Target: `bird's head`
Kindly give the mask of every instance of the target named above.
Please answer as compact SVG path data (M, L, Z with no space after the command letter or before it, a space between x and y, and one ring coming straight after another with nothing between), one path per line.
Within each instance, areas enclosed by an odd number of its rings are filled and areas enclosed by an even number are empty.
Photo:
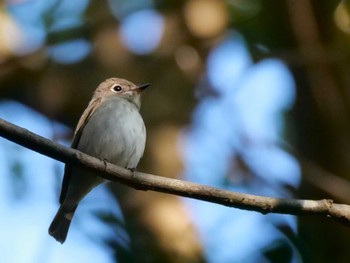
M100 84L95 91L94 95L95 99L100 97L107 98L117 96L127 100L135 104L139 109L141 104L141 100L140 96L141 92L147 88L150 84L137 85L127 80L118 78L109 78Z

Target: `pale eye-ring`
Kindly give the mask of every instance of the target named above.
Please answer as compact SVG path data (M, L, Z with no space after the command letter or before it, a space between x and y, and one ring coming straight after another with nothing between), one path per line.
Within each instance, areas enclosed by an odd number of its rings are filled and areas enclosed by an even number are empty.
M122 91L122 87L120 85L116 85L112 87L112 91L117 92L118 92Z

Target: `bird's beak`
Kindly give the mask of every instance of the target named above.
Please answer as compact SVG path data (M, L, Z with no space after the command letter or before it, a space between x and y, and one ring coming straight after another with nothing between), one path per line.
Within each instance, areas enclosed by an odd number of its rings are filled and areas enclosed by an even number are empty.
M138 93L142 92L144 90L150 86L150 83L145 84L139 85L138 85L136 89L135 89L137 92Z

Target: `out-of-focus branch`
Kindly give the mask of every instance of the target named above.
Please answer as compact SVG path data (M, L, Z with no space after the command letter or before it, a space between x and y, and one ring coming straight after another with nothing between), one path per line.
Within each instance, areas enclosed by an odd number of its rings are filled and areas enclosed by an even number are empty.
M131 171L106 162L85 154L79 151L63 146L52 141L37 135L27 130L0 119L0 136L25 147L52 158L73 165L78 165L97 172L96 174L106 179L128 185L140 190L150 190L182 196L241 209L259 212L263 214L274 213L297 215L316 215L329 217L346 225L350 226L350 206L343 204L335 204L330 200L299 200L267 197L238 193L203 185L139 172L131 172Z
M349 149L350 147L348 136L350 129L350 123L348 120L348 110L343 96L339 91L337 83L335 80L330 67L329 52L322 42L320 31L316 19L313 6L311 0L298 1L290 0L286 0L286 5L294 35L298 45L300 53L306 62L311 57L319 56L318 61L314 59L311 63L306 64L305 67L313 97L319 111L326 120L331 124L333 129L337 132L336 136L340 138L345 137L340 140L343 148Z

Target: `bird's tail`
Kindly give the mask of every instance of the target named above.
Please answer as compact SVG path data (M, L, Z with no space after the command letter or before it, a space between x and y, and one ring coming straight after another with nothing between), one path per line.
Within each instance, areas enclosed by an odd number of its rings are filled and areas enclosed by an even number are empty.
M50 235L56 239L56 240L62 244L65 242L71 222L77 207L76 205L72 210L68 211L65 210L63 205L61 205L50 226L48 231Z

